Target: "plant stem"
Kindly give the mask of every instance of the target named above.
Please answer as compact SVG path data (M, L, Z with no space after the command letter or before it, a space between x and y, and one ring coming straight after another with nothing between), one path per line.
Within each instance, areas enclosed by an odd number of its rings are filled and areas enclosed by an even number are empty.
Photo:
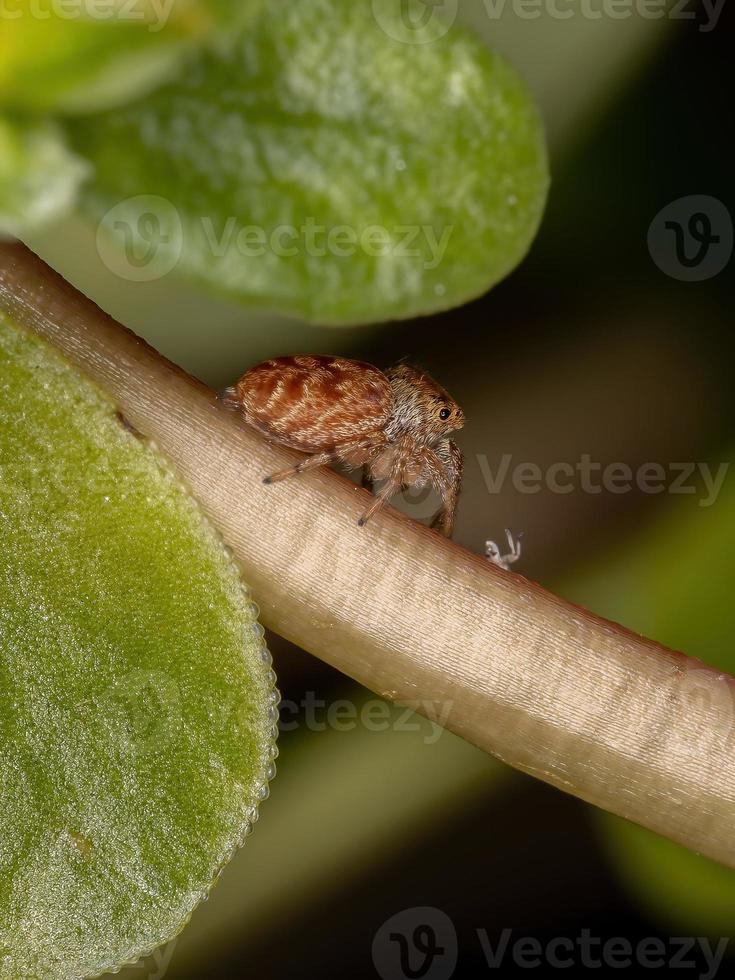
M511 765L590 802L641 824L735 868L735 679L564 602L521 576L505 572L390 509L361 529L356 523L366 504L366 492L331 472L317 472L273 486L263 486L262 476L290 464L294 454L267 443L219 405L213 392L180 370L102 312L21 245L0 244L0 307L20 324L47 338L110 393L129 422L171 459L235 555L261 610L263 623L386 698L411 703L453 731Z

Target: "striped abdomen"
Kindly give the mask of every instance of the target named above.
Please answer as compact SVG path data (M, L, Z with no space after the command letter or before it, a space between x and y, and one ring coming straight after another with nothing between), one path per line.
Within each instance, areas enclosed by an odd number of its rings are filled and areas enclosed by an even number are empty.
M293 448L312 453L331 449L345 441L378 433L384 430L392 411L393 399L390 383L382 372L369 364L344 358L316 355L297 355L268 360L247 371L234 386L234 397L246 421L270 438Z

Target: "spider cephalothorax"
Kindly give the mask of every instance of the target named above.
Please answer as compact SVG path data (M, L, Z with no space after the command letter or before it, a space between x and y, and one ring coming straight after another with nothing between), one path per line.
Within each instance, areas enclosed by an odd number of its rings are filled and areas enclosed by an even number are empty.
M366 363L336 357L317 355L299 355L268 360L248 371L224 396L227 404L240 410L245 420L271 439L311 455L295 466L265 478L270 483L338 460L352 467L364 466L371 481L384 481L376 497L359 522L363 525L379 508L404 487L431 484L442 499L442 508L432 524L449 537L452 531L462 475L462 454L448 434L464 426L464 414L448 393L425 372L403 363L385 373Z

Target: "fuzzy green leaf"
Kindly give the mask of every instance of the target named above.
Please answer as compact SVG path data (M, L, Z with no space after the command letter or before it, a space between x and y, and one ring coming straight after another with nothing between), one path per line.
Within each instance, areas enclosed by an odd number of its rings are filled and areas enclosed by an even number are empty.
M526 253L541 218L548 182L544 141L537 112L517 75L474 36L457 28L438 32L434 17L406 38L402 4L391 0L270 0L250 33L230 48L203 54L179 81L122 110L73 121L70 130L74 147L93 162L97 173L86 194L86 212L99 224L98 245L106 263L121 276L133 280L176 272L247 303L327 323L361 322L411 316L453 306L484 292L511 271ZM407 5L420 26L424 4Z
M74 206L79 186L92 168L69 150L58 127L49 122L36 121L16 122L0 117L0 236L18 236L40 228L49 222L62 216Z
M116 968L167 941L180 930L246 832L265 793L273 755L273 677L253 611L226 550L166 463L122 424L109 400L44 344L0 317L0 831L0 977L69 978L95 975Z
M46 4L33 0L13 0L0 17L0 105L17 110L48 111L85 111L118 104L147 91L172 74L189 48L218 28L247 23L262 0L74 0Z

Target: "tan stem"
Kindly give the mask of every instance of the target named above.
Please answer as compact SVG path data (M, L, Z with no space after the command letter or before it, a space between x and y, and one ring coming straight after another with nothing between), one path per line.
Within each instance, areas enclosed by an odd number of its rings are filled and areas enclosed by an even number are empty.
M267 487L261 478L292 463L295 455L266 443L218 404L215 395L101 312L21 245L1 244L0 249L0 306L18 322L48 339L110 392L129 421L168 454L234 552L268 626L386 698L413 703L460 735L508 763L562 789L648 827L735 868L735 679L573 606L519 576L505 572L388 508L363 529L357 523L369 500L367 492L330 472L317 472Z

